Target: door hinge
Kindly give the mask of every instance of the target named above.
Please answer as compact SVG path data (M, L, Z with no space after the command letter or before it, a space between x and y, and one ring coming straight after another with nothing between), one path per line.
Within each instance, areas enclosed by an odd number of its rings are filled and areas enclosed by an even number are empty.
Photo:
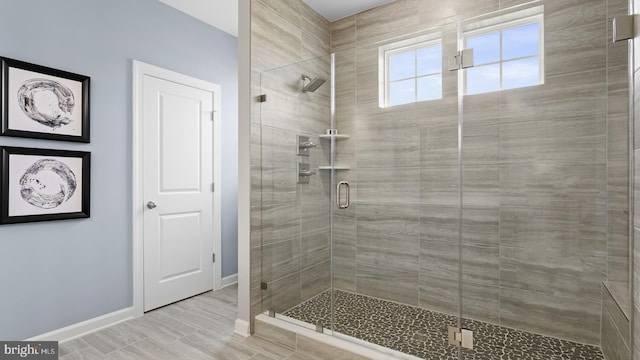
M212 183L211 186L211 191L214 192L215 192L215 183Z
M613 19L612 26L613 26L612 37L613 42L623 41L635 38L634 23L634 15L624 15L622 16L617 16Z
M267 282L261 282L261 289L263 290L267 290L268 287Z
M466 49L464 50L458 51L452 54L449 58L449 71L455 71L475 66L473 65L473 49Z
M461 346L468 349L473 349L473 331L466 329L461 329L454 327L448 326L448 332L449 344L457 346Z
M212 256L212 262L215 263L215 253L213 253Z
M267 96L266 94L262 94L258 96L258 102L267 102Z

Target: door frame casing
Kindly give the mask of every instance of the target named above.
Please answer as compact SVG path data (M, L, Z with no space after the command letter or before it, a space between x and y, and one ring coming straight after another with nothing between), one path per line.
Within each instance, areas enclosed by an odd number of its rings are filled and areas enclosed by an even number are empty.
M213 290L221 289L221 198L221 159L220 86L203 80L135 60L133 60L132 65L132 159L132 238L133 304L134 316L138 317L144 315L144 248L143 243L144 237L143 215L144 189L143 176L144 172L143 153L143 80L145 75L212 92L214 96L213 101L213 142L214 162L213 167L215 188L213 194L214 227L213 232L214 251L216 257L213 269L214 273Z

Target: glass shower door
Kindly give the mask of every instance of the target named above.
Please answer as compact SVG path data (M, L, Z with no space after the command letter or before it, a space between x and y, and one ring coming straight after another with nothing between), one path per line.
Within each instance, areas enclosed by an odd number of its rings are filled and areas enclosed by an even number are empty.
M600 349L601 284L607 277L607 215L617 217L617 212L609 210L619 198L606 194L616 176L609 162L619 156L616 149L623 145L606 142L613 132L626 131L626 121L615 122L617 112L626 113L628 109L609 100L612 79L624 79L627 67L611 64L620 60L609 56L606 36L607 16L601 5L590 2L567 3L535 1L460 21L459 32L461 48L473 48L475 66L460 73L462 141L462 170L461 305L462 327L473 331L473 349L462 348L462 359L476 359L485 354L498 354L506 358L530 359L545 358L571 359L576 358L603 359Z
M332 202L332 280L334 292L334 336L368 344L401 357L401 353L421 358L458 359L459 347L448 342L448 327L460 328L459 250L460 236L460 180L458 104L458 74L447 70L448 56L457 50L457 21L439 19L435 27L386 39L364 40L335 54L335 127L339 134L350 136L335 140L335 186L344 181L349 183L350 207L340 208L335 197ZM380 64L393 67L380 70Z
M322 308L325 304L330 306L330 301L325 301L330 294L331 278L330 239L331 229L330 222L332 179L329 169L331 148L331 140L327 141L324 136L331 125L330 103L331 95L330 67L331 59L326 56L263 72L256 100L261 102L260 124L252 125L260 128L260 178L261 196L259 206L253 213L260 216L261 288L261 311L302 326L315 329L316 325L330 322L329 317L330 310ZM320 304L316 311L311 311L310 304Z

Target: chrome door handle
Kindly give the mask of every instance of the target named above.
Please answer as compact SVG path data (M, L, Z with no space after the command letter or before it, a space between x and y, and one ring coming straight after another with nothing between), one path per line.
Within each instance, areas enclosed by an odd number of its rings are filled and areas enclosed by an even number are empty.
M345 209L349 207L350 203L350 186L348 182L346 181L342 181L338 183L337 187L336 202L339 209ZM342 196L341 189L344 184L346 190L345 195L345 201L343 204L342 200Z
M156 203L152 202L154 201L149 201L146 205L147 208L149 209L153 209L157 207Z

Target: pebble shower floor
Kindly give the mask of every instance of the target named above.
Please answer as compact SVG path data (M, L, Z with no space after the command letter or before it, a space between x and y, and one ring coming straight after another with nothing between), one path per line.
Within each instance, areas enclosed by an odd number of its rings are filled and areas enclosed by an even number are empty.
M350 336L424 359L435 360L459 359L457 347L448 344L447 326L457 326L457 317L420 308L338 290L334 290L335 300L335 331ZM474 331L474 350L463 349L463 359L493 360L498 359L523 360L604 360L604 356L597 347L530 333L474 320L463 319L463 327ZM283 315L314 325L319 322L330 328L331 292L328 290L286 311Z

